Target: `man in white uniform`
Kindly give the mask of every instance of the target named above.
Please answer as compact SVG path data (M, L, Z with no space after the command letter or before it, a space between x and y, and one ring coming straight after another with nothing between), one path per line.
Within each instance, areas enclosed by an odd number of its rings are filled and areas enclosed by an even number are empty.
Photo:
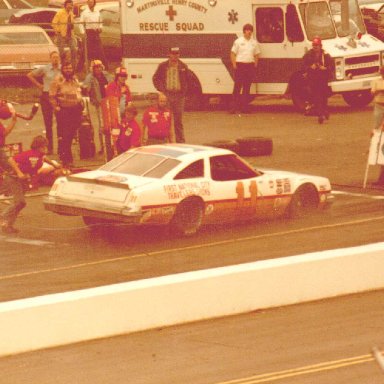
M86 42L87 52L87 57L88 61L97 60L101 60L103 63L105 68L107 68L106 60L101 42L100 35L102 28L102 24L99 10L95 10L96 0L88 0L86 9L81 13L79 23L80 21L79 27L80 33L85 37L84 41Z
M250 24L245 24L243 28L243 36L236 39L232 47L230 56L232 65L234 70L233 104L230 113L235 113L238 111L245 113L249 113L248 104L250 100L249 96L250 92L250 87L253 80L258 63L260 49L256 40L252 37L253 31L253 26Z

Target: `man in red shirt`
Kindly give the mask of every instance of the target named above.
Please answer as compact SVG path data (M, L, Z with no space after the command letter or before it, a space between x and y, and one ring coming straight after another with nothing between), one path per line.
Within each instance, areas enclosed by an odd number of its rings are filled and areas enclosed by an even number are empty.
M102 103L102 109L103 119L107 118L111 119L110 124L104 120L105 134L106 154L107 160L111 160L115 154L112 145L113 137L111 137L113 130L119 128L116 126L119 119L125 115L125 108L132 100L131 94L128 86L126 83L128 75L125 67L118 67L115 72L115 79L108 84L105 89L105 97Z
M125 107L131 100L132 102L132 97L128 86L126 83L128 75L126 68L122 67L118 67L115 72L115 79L108 84L105 89L105 97L112 97L114 96L118 98L120 103L120 109L122 115Z
M142 120L143 126L143 145L159 144L175 142L175 136L172 118L171 111L167 106L167 98L165 94L159 93L158 95L157 104L146 109L144 112Z
M7 173L4 178L4 185L10 195L13 195L13 203L4 210L1 215L1 229L3 233L12 234L16 233L19 231L13 227L19 213L26 205L24 194L23 181L27 180L31 177L39 174L44 161L56 168L61 167L61 166L47 158L46 154L48 151L48 142L46 138L40 135L34 138L30 150L22 152L19 154L9 158L8 160L11 166L16 171Z
M116 147L118 154L120 154L134 147L139 147L141 144L141 129L135 118L137 115L137 111L136 107L132 105L128 105L125 109L125 113L123 118L119 127L120 131L116 142Z

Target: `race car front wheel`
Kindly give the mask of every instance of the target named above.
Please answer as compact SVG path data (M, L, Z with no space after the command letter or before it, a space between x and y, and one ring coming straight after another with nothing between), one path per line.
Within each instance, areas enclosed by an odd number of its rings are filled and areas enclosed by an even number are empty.
M198 198L191 197L179 203L177 207L174 215L170 224L171 226L171 232L174 232L176 235L189 236L196 234L200 227L202 223L203 215L203 202Z
M314 186L309 184L300 186L292 197L291 201L287 209L286 214L287 217L293 219L299 218L307 216L312 213L317 209L319 203L319 199L318 194Z

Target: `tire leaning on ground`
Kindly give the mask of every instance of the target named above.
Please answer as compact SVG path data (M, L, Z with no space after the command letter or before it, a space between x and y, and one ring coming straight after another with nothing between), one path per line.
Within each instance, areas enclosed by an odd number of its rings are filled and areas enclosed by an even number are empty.
M237 141L231 140L217 140L219 141L215 141L208 143L204 144L204 145L218 148L227 149L233 152L238 153L239 153L240 149L240 145Z
M257 156L268 156L272 154L273 148L273 142L271 138L259 137L246 137L237 139L239 146L239 151L238 153L242 156L246 156L250 157Z
M178 204L174 215L170 223L171 232L175 233L176 235L189 236L196 234L202 224L203 216L204 203L200 198L196 197L189 197Z
M316 211L319 203L319 199L318 194L316 188L310 184L306 184L301 186L296 190L286 211L286 217L293 219L301 218L309 215Z

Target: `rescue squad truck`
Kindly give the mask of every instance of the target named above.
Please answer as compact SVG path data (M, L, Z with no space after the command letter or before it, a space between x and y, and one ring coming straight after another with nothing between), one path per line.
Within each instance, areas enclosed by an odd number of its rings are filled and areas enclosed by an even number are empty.
M366 105L373 99L370 93L371 81L379 76L379 69L384 59L384 43L367 33L357 0L121 0L121 23L123 63L128 69L131 92L148 93L155 92L152 77L159 63L167 58L169 47L179 47L182 59L197 76L196 83L192 86L194 99L200 102L214 96L229 97L233 89L233 73L230 61L230 50L235 39L242 34L243 25L251 22L254 26L254 35L260 46L261 54L251 91L253 95L281 95L290 94L294 104L301 110L305 107L308 98L303 73L302 57L311 46L312 38L319 37L322 41L323 47L334 59L334 72L329 84L333 94L339 93L350 106L359 107Z

